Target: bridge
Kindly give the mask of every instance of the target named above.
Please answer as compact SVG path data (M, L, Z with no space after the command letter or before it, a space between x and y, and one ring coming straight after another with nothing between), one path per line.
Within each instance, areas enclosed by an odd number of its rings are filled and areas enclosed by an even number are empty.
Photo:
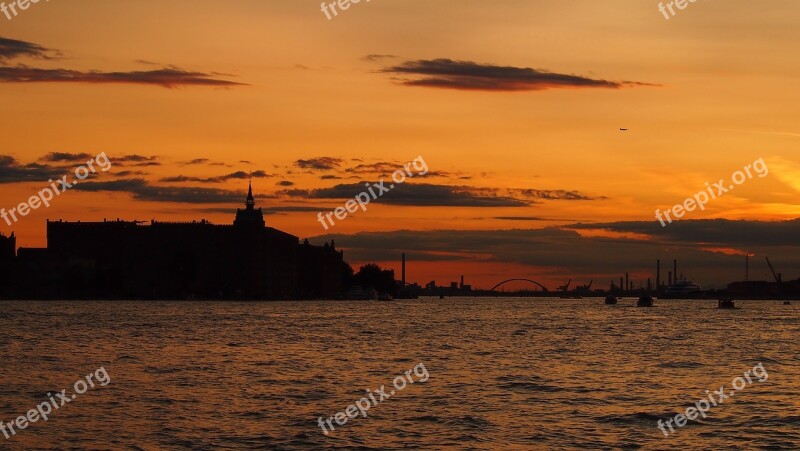
M542 291L547 292L549 291L545 286L535 281L530 279L520 278L511 278L513 279L508 279L501 282L496 285L489 290L490 291L494 291L501 286L509 282L518 281L522 281L531 283L536 285L542 288Z

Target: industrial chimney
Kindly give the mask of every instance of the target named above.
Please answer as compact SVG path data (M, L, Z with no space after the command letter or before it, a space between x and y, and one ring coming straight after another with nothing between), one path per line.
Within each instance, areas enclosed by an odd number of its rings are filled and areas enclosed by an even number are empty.
M402 255L402 288L406 288L406 255L404 252Z
M660 279L660 259L658 259L657 261L657 265L656 284L656 288L657 290L660 289L661 284Z

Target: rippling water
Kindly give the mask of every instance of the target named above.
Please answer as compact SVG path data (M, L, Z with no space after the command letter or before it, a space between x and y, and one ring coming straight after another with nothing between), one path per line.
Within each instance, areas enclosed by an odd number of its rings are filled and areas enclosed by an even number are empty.
M380 449L395 448L526 449L620 448L641 449L705 448L800 449L800 345L800 308L775 301L740 301L736 311L717 310L711 301L658 301L654 309L631 308L632 299L607 307L599 300L451 298L388 302L204 303L87 302L61 303L0 302L0 419L7 422L46 401L47 392L56 393L103 366L112 380L107 386L94 388L7 440L0 434L0 449ZM666 439L655 423L681 412L723 385L762 362L770 378L750 385L710 411L706 420L691 422ZM422 362L430 376L426 383L416 382L369 410L367 419L359 416L325 437L316 420L331 417L383 384L389 389L394 378Z

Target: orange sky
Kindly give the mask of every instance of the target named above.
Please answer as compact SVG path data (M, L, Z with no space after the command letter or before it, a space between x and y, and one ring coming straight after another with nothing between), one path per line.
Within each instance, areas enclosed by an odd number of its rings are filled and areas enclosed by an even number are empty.
M422 155L433 175L424 178L426 201L376 202L327 231L344 236L362 232L539 229L578 222L654 221L654 211L677 203L762 157L770 175L753 179L683 219L723 218L757 220L793 219L799 216L800 164L800 92L797 88L800 4L788 0L763 3L741 0L696 3L666 21L654 1L592 0L555 1L379 0L358 3L332 20L325 19L318 1L186 1L154 2L70 0L35 4L9 21L0 14L0 37L9 40L41 46L0 58L2 68L64 69L79 80L64 82L62 73L48 72L48 81L19 83L0 73L1 154L14 158L0 174L0 207L10 209L47 185L47 178L22 182L7 175L31 170L30 162L66 168L42 158L54 152L74 154L107 152L114 169L91 178L92 183L124 181L113 191L72 190L10 227L0 221L0 233L16 232L20 246L45 246L45 219L100 220L104 218L232 221L237 202L181 201L196 186L222 195L246 191L246 177L212 181L163 181L178 176L206 179L242 171L263 171L266 176L253 179L259 205L271 209L267 224L303 238L324 235L315 211L329 212L347 200L314 196L312 191L377 179L386 173L354 170L361 164L403 164ZM561 263L550 268L503 258L485 249L449 247L449 255L418 266L408 277L421 283L454 281L464 272L477 285L490 286L504 275L537 277L552 284L572 276L608 280L620 271ZM166 88L141 74L166 69L177 79ZM186 82L187 71L206 79L241 83L228 86ZM92 71L117 74L117 83L92 81ZM138 166L127 155L154 157L158 165ZM178 187L173 197L158 197L158 187ZM629 270L646 278L651 260ZM432 255L412 242L401 247L412 253ZM312 169L322 156L332 159L329 169ZM450 200L439 198L442 187L456 191ZM379 261L396 261L394 247ZM469 83L481 83L482 89L464 89Z

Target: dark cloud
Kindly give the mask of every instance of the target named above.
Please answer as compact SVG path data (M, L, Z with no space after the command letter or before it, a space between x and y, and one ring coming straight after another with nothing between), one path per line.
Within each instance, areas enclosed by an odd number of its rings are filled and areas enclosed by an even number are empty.
M232 167L232 165L222 162L213 161L207 158L198 158L191 160L178 162L179 165L184 166L198 166L202 165L215 166L221 166Z
M655 218L651 221L630 221L610 223L590 224L577 224L569 227L576 229L600 229L623 233L627 232L642 234L664 241L691 242L717 246L732 246L745 249L752 247L767 246L795 246L800 245L800 219L767 222L759 221L718 219L696 220L682 220L674 221L665 227Z
M285 181L280 181L276 184L279 186L288 187L296 185L294 183L294 182L283 180Z
M334 175L323 175L319 178L322 180L336 180L341 179L341 177Z
M6 61L17 58L26 57L41 59L53 59L59 57L58 53L52 50L33 43L0 37L0 61Z
M145 167L154 166L159 166L163 165L158 160L158 156L147 156L135 154L128 154L128 155L109 157L113 164L123 166Z
M118 177L126 177L142 175L146 175L149 173L142 171L138 171L124 170L126 171L114 172L111 174Z
M76 153L56 152L52 152L40 158L41 161L52 162L79 162L84 163L95 157L88 153Z
M294 165L302 169L325 170L332 170L338 168L343 161L342 159L333 157L318 157L305 160L302 159L295 161Z
M402 169L402 163L394 162L374 162L376 163L363 164L359 164L353 167L347 168L345 172L357 174L368 174L372 175L375 174L380 175L392 173L398 169Z
M529 206L527 201L499 195L493 190L486 188L474 188L462 186L451 186L428 184L417 184L406 183L396 186L390 191L383 194L376 202L392 205L419 206L505 207ZM367 186L363 183L354 183L352 184L340 184L330 188L317 189L310 191L298 190L295 196L288 192L284 193L290 196L314 199L341 199L352 198L363 192L368 192ZM392 181L384 182L385 188L389 188ZM377 195L379 190L373 188Z
M608 198L604 196L593 196L581 193L577 191L557 190L520 189L522 190L514 190L521 195L529 198L545 200L603 200Z
M13 67L0 67L0 82L7 83L77 83L100 84L132 84L160 86L166 88L173 88L183 86L212 86L223 87L242 86L245 84L213 78L211 74L166 68L148 71L109 72L93 71L82 71L67 69L49 69L33 68L21 66Z
M45 181L60 175L63 171L59 168L44 164L34 163L22 164L13 157L8 155L0 155L0 184L37 181L38 182Z
M153 186L143 179L127 179L118 181L96 182L82 182L75 185L72 189L79 191L92 192L121 192L131 194L134 199L146 201L200 204L226 203L237 204L245 198L247 193L220 189L193 187L169 187Z
M251 178L266 178L275 177L275 174L269 174L262 170L252 172L238 171L219 176L211 177L206 177L184 176L183 175L168 177L160 179L160 182L171 183L193 182L210 183L222 183L231 180L243 180Z
M199 159L195 159L187 161L179 162L179 164L184 166L191 165L201 165L206 164L210 162L210 160L206 158L197 158Z
M492 219L511 221L544 221L557 222L574 221L576 220L549 218L534 216L499 216Z
M288 189L284 190L281 190L276 193L281 196L303 198L309 198L311 193L309 190L301 189Z
M464 90L503 91L536 91L557 88L606 88L615 89L634 86L656 86L644 83L623 81L611 81L600 79L594 79L576 75L563 74L529 68L490 65L466 61L457 61L448 59L410 61L383 69L382 72L423 77L414 79L404 79L400 82L407 86L416 86Z
M19 162L13 157L0 154L0 183L9 183L33 181L45 181L51 178L60 178L66 173L72 172L75 165L83 165L95 157L88 153L51 152L39 158L38 162L23 164ZM147 166L160 165L155 156L150 157L135 154L109 158L113 166ZM114 173L114 176L145 175L145 172L128 170Z

